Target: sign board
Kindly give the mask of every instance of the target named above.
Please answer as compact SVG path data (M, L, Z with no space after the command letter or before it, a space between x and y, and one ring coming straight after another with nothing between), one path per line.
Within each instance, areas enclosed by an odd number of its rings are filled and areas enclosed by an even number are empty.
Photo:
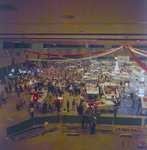
M141 97L142 107L143 109L147 109L147 97Z
M145 94L145 88L143 87L139 87L138 97L139 95L139 97L143 97Z
M117 59L118 62L127 62L125 63L129 62L129 56L118 56Z

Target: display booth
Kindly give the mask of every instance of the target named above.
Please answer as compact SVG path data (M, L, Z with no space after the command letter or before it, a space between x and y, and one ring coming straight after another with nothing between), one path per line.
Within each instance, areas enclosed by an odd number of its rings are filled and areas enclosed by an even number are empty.
M141 97L141 103L142 107L140 111L141 114L147 114L147 97L143 97L145 96Z

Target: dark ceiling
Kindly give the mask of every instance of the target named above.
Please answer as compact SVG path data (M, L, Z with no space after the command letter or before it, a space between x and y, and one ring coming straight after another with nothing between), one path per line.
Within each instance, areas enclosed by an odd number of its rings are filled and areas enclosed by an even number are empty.
M59 44L94 44L98 45L103 44L125 44L127 43L131 45L147 45L147 0L10 0L0 0L0 40L6 42L23 43L21 42L32 43Z

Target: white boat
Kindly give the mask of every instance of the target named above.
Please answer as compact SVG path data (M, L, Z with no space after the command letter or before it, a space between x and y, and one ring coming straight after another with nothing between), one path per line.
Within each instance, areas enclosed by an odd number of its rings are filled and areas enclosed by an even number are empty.
M37 103L35 102L42 104L43 104L45 97L46 99L47 94L47 90L42 90L44 91L39 91L35 92L31 98L31 101Z
M119 84L111 82L106 82L99 85L102 87L103 93L106 99L107 100L111 100L112 101L113 100L112 97L115 96L118 98L119 97L119 93L117 89L117 86L121 86Z
M122 72L122 73L119 71L111 71L113 72L108 74L112 77L118 77L124 79L130 79L131 78L129 74L126 72Z
M97 106L97 110L101 110L110 108L115 105L114 104L112 101L107 101L103 99L104 100L93 102L95 103L87 102L86 105L87 109L89 109L90 105L93 111L94 109L95 104Z
M87 86L86 93L89 95L98 95L99 94L99 90L98 87L92 86L92 85L88 87Z
M92 85L89 87L87 87L86 96L87 96L86 103L86 109L89 109L90 105L91 105L92 110L94 110L94 105L98 106L97 107L97 110L107 109L115 105L114 104L112 101L106 101L105 99L101 99L99 102L97 98L98 97L99 91L98 87L92 86Z

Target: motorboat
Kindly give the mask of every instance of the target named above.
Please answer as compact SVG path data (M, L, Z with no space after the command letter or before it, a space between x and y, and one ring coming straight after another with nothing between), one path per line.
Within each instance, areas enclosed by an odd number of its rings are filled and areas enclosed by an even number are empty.
M100 100L102 101L88 102L86 104L87 109L90 109L91 106L92 110L94 110L94 107L97 106L97 110L101 110L110 108L115 105L114 104L112 101L107 101L104 99Z
M111 82L107 82L100 84L101 87L105 98L107 99L105 100L111 100L112 101L113 100L112 97L117 97L118 98L119 97L119 93L117 89L117 86L121 86L119 84Z
M107 109L115 105L114 104L112 101L106 101L106 99L98 99L99 89L98 87L90 85L91 86L87 87L86 94L86 100L85 105L86 103L86 109L90 109L91 106L92 110L94 110L94 106L96 105L97 106L97 110Z
M130 76L127 72L113 71L111 71L113 72L108 74L112 77L119 77L121 80L121 78L124 79L130 79L131 77Z
M36 103L43 104L44 101L47 95L47 90L41 90L43 91L39 91L35 92L31 98L31 101Z
M99 94L99 90L97 86L96 88L95 85L93 87L92 84L86 88L86 93L89 95L98 95Z

